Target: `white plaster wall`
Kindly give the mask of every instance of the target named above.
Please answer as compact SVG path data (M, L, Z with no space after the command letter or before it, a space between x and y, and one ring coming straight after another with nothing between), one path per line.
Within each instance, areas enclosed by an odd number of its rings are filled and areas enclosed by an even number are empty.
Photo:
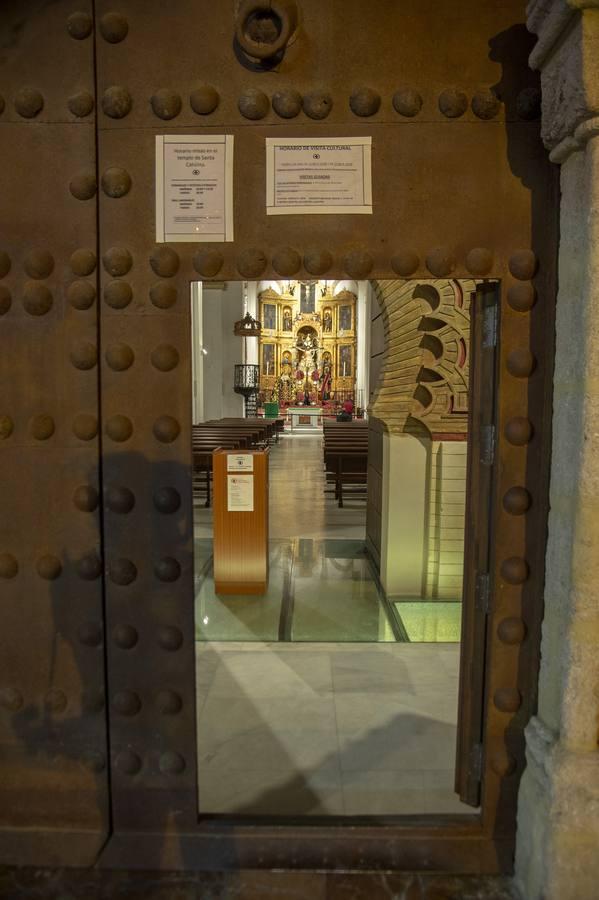
M228 282L224 285L213 289L204 284L202 292L202 344L207 353L203 356L202 375L202 388L204 420L216 419L229 416L243 416L243 398L235 393L233 388L234 372L234 365L243 361L243 339L233 335L234 322L242 318L243 312L243 282Z

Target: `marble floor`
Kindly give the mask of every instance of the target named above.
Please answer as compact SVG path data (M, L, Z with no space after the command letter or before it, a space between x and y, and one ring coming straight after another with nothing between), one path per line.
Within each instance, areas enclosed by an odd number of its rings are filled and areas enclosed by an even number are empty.
M343 510L323 490L320 435L286 435L271 453L271 563L269 588L265 597L216 597L211 576L211 511L196 506L196 626L200 813L242 816L397 816L419 813L472 813L472 809L460 803L453 790L458 693L459 633L457 603L428 617L418 609L437 605L412 602L399 611L381 597L364 549L365 499L350 499Z

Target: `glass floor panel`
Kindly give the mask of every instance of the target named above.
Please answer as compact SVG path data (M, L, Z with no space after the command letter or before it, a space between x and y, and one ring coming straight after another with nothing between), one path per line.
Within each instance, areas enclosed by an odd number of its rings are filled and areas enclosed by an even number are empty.
M287 594L293 546L292 541L271 541L269 549L269 581L266 594L261 596L235 595L215 595L212 560L212 555L203 561L203 570L196 557L195 595L196 613L196 639L203 641L278 641L284 599Z
M401 638L390 605L386 604L380 593L362 540L328 539L316 540L301 538L287 541L270 541L270 569L267 593L262 596L216 596L214 589L211 548L211 540L196 540L195 580L196 614L196 639L202 641L356 642L393 642Z
M462 604L456 601L415 601L394 601L393 606L400 623L404 640L420 643L459 643L461 636L461 626Z

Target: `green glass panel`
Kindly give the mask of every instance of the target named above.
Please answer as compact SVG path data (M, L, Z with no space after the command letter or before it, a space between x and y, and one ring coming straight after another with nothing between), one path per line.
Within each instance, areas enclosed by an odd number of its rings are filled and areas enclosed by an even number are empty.
M447 642L460 642L462 606L460 602L448 601L398 601L393 604L397 615L410 642L432 643Z

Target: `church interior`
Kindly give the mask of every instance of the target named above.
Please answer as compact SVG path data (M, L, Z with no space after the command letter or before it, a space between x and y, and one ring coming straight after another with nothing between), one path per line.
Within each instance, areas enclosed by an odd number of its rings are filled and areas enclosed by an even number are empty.
M304 816L368 816L472 811L454 793L454 775L458 701L468 435L469 305L475 282L287 281L192 283L192 337L195 582L200 813L213 814ZM268 579L264 594L220 594L215 583L213 550L214 504L210 451L217 445L241 451L254 444L268 449ZM369 432L369 412L385 407L407 411L402 425L393 508L382 529L377 504L378 455Z

